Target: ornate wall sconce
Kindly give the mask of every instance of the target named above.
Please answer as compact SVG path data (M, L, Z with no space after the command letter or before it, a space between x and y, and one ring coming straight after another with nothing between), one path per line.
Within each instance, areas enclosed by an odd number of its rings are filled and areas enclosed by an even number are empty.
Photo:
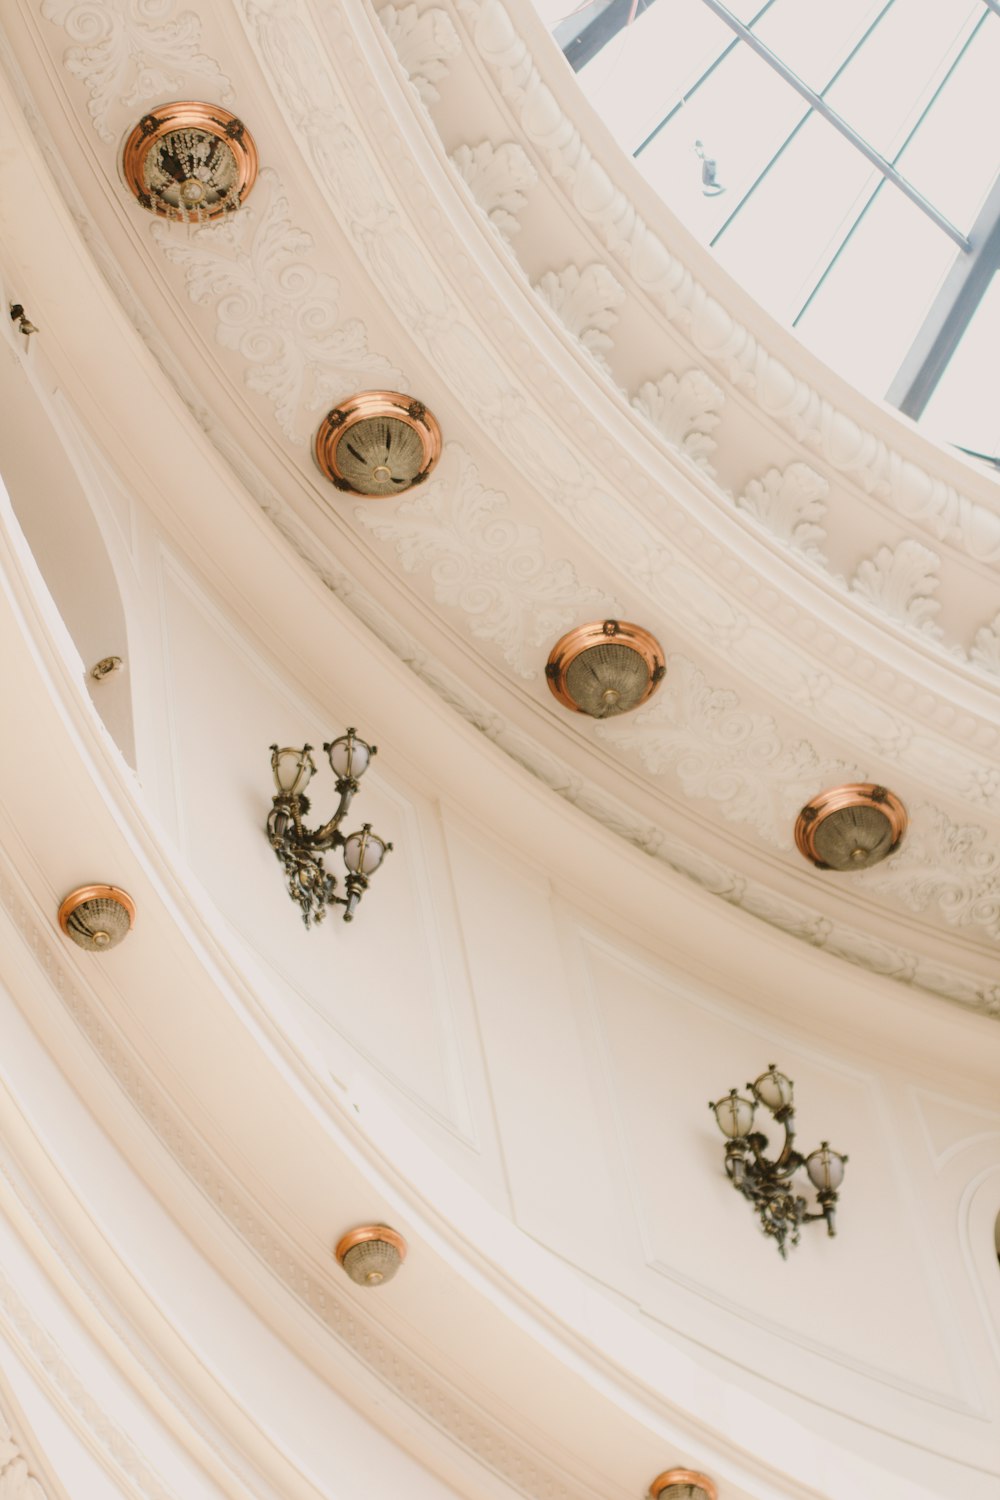
M649 1489L650 1500L717 1500L718 1493L716 1484L704 1474L684 1468L674 1468L659 1475L652 1482Z
M311 806L303 791L316 770L308 744L299 749L271 746L271 764L277 790L266 825L267 837L285 871L289 896L299 905L305 927L322 920L330 904L344 905L343 921L350 922L370 879L393 846L373 833L369 824L345 837L339 830L362 776L378 749L359 739L351 727L345 735L323 746L333 771L340 800L333 817L316 830L309 830L302 821ZM325 870L321 852L334 848L341 848L347 869L345 897L335 895L336 879Z
M829 1237L835 1236L835 1207L848 1156L833 1151L825 1141L805 1158L794 1147L793 1083L771 1063L767 1071L747 1086L753 1098L740 1097L734 1089L725 1097L709 1105L726 1140L725 1167L731 1182L754 1206L765 1234L775 1238L782 1258L787 1258L787 1242L797 1246L801 1224L825 1219ZM766 1135L752 1130L756 1105L763 1105L784 1128L785 1140L779 1156L772 1161L764 1155L768 1143ZM808 1212L807 1199L791 1191L791 1177L803 1165L816 1191L820 1212Z
M122 171L126 183L143 208L171 219L201 222L241 208L255 181L258 170L258 154L254 141L242 121L223 107L197 101L180 101L159 106L143 116L130 133L123 148Z

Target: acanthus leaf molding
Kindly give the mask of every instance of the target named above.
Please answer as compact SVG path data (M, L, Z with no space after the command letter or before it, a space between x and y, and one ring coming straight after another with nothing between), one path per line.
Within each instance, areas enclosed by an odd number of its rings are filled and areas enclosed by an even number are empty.
M110 144L116 140L120 129L109 120L116 108L135 110L148 103L177 96L189 77L196 76L204 92L229 105L234 97L231 83L216 61L200 50L201 21L192 9L177 14L170 0L131 0L119 5L110 0L43 0L42 16L63 28L74 43L63 57L67 70L87 87L89 98L88 111L99 136Z
M892 445L896 434L867 430L761 344L758 334L740 322L675 254L640 214L611 169L598 160L542 75L502 0L456 0L478 54L496 79L498 91L517 116L524 136L537 150L574 211L593 229L635 284L712 365L809 452L937 540L952 545L978 560L1000 567L1000 512L967 496Z
M618 320L618 311L625 298L625 290L604 264L594 263L581 270L571 263L560 271L545 271L534 289L549 305L568 329L603 368L608 371L606 353L614 346L608 332Z
M312 434L314 413L324 410L350 389L367 385L400 388L404 379L388 360L368 350L366 329L358 318L337 322L339 283L311 263L312 236L292 224L286 198L273 169L261 171L254 203L226 219L199 227L181 240L169 226L154 222L150 231L168 259L181 267L190 300L214 308L217 343L243 357L245 384L271 401L279 428L292 442L303 446Z
M537 182L537 172L520 144L508 142L495 148L490 141L484 141L474 147L463 143L451 154L451 161L478 204L500 236L508 243L520 228L519 214L527 202L526 192Z
M448 74L447 62L461 51L461 44L453 23L446 12L436 7L421 12L413 2L401 9L391 4L382 7L378 15L404 70L425 105L436 103L440 97L436 84Z
M970 661L991 674L1000 675L1000 613L998 613L990 624L979 627L969 652Z
M382 506L359 506L355 518L381 541L392 543L405 573L429 572L437 603L462 610L473 636L496 643L508 664L525 680L539 676L539 648L565 632L583 610L611 617L621 612L617 603L600 590L581 585L568 559L548 560L543 553L540 530L513 519L506 495L482 486L476 466L458 445L448 444L436 478L424 486L414 498L400 501L389 515Z
M826 531L820 523L826 514L829 482L806 463L793 462L783 470L772 468L759 478L751 480L736 501L736 507L752 516L777 539L816 561L825 561L822 549L826 539Z
M940 637L943 631L933 620L940 603L932 597L939 584L940 556L913 539L903 539L894 549L883 545L872 558L861 562L851 582L851 590L897 621L929 636Z
M46 1500L46 1495L39 1480L31 1474L28 1463L7 1421L0 1413L0 1500Z
M710 458L717 445L712 433L719 424L725 397L721 388L702 370L690 369L679 378L672 373L666 373L656 382L645 382L631 401L632 407L651 422L672 445L710 476L715 474Z

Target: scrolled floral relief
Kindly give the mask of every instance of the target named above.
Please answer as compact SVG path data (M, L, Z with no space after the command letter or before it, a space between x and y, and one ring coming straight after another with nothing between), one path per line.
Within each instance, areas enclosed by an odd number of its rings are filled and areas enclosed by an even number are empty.
M476 466L462 449L449 444L435 477L412 498L399 501L390 511L380 506L357 507L356 520L380 541L392 544L403 572L429 574L436 602L461 611L472 635L498 645L504 659L522 679L536 678L542 667L540 651L572 625L580 612L613 615L618 607L607 594L581 583L570 561L546 557L539 529L516 520L507 496L481 484Z
M89 94L88 110L98 135L109 144L117 140L124 120L115 117L126 111L134 113L148 103L174 97L188 97L182 90L196 79L201 93L228 105L234 100L231 83L217 62L201 50L201 21L195 10L179 10L174 0L43 0L42 16L65 30L71 42L63 61L70 74L84 84Z
M369 387L401 388L404 379L388 360L368 349L366 328L358 318L339 319L339 285L335 279L317 267L312 236L292 223L288 203L274 171L261 171L253 203L222 221L201 226L180 238L169 226L154 223L150 231L168 260L182 269L187 294L194 303L212 309L217 343L243 357L245 385L269 399L279 428L293 443L304 444L311 438L316 414L325 410L347 391Z

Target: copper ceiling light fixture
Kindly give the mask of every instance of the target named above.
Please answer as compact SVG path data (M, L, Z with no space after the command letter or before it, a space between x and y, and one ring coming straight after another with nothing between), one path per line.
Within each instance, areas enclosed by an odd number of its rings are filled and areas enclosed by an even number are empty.
M718 1492L715 1483L704 1474L684 1468L674 1468L659 1475L652 1482L649 1489L649 1500L682 1500L718 1500Z
M601 720L636 709L652 695L665 674L665 659L660 645L648 631L632 622L605 620L581 625L563 636L552 649L546 665L546 679L553 695L567 708Z
M128 893L114 886L103 884L93 884L75 889L65 897L59 908L58 921L61 929L76 945L89 952L105 952L121 943L134 926L136 913L135 903Z
M163 217L186 222L207 221L241 208L256 179L259 163L256 145L242 121L223 107L197 101L181 101L162 105L144 115L128 136L123 149L122 170L124 180L142 207Z
M372 497L384 497L400 494L425 480L440 456L442 445L441 431L435 417L420 400L397 392L377 390L357 394L343 401L326 415L315 436L315 457L321 472L337 489Z
M351 1280L358 1285L371 1288L383 1284L394 1277L405 1259L408 1246L403 1236L388 1226L377 1224L360 1226L347 1232L335 1247L335 1256Z
M820 870L857 871L869 868L893 853L900 843L908 823L906 810L899 798L884 786L871 783L852 783L828 790L812 798L799 812L794 831L796 844L801 853Z

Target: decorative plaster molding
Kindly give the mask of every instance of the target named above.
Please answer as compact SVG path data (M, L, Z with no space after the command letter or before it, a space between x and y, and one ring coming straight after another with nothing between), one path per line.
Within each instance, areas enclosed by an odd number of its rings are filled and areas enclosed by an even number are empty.
M527 202L526 192L537 182L537 172L521 146L511 141L495 148L488 140L476 146L461 145L451 154L451 161L481 208L502 239L509 243L520 228L519 214Z
M447 62L461 51L461 44L451 18L444 10L433 8L420 12L416 2L402 8L387 4L378 11L379 18L392 43L401 64L425 105L436 103L440 97L435 85L448 73Z
M802 739L786 745L772 716L743 710L736 692L712 688L698 667L680 654L667 656L667 674L654 702L631 715L602 722L595 729L598 737L620 749L634 750L647 769L658 776L670 768L676 772L686 796L711 799L728 821L749 824L766 842L778 848L791 850L794 816L819 786L866 778L864 771L837 761L823 761L814 748Z
M1000 1014L1000 986L970 970L932 960L912 950L820 916L813 908L772 892L663 829L576 775L450 674L381 607L331 562L247 461L244 453L220 426L135 299L65 172L57 173L75 217L114 292L197 420L261 505L327 586L447 703L553 790L623 837L705 888L793 935L861 965L992 1014ZM316 53L303 26L292 44L287 30L300 24L282 0L239 0L250 32L269 63L276 89L285 102L291 120L306 133L318 169L329 165L323 126L341 119L340 101L329 102L329 80L320 72L328 103L314 106L301 93L315 70ZM571 504L590 516L589 505L607 520L604 496L578 491L571 476L557 510L563 514ZM713 627L719 649L745 632L748 622L739 610L730 607ZM631 557L641 566L647 538L624 533L612 536L624 561ZM875 719L863 731L881 755L888 741ZM382 202L372 204L360 229L366 236L375 220L385 228ZM980 775L970 756L964 756L960 776ZM44 126L27 100L26 106L44 138ZM55 169L62 166L51 146L48 153ZM878 718L884 724L887 701L884 697ZM651 568L655 560L646 555L644 565ZM351 157L352 173L359 164ZM507 394L497 391L497 403ZM980 757L986 775L986 756Z
M356 507L355 518L381 541L392 542L405 573L430 572L436 602L463 611L472 635L499 645L508 664L525 680L538 677L540 664L539 648L557 638L583 613L614 617L622 612L617 603L599 589L581 586L571 563L567 559L547 560L541 547L541 532L514 519L507 496L483 487L471 458L457 444L448 445L434 480L422 487L415 498L399 501L388 515L382 504Z
M561 1474L546 1463L541 1454L447 1379L433 1372L381 1323L368 1316L355 1298L342 1297L334 1272L303 1257L301 1247L266 1212L181 1114L108 1017L65 966L47 931L23 901L17 876L0 854L0 899L45 975L91 1047L123 1089L137 1113L209 1203L284 1288L412 1410L529 1500L568 1500L569 1492ZM125 1437L105 1417L44 1330L38 1326L0 1270L0 1312L7 1315L35 1356L148 1500L173 1500Z
M7 1420L0 1412L0 1500L48 1500L40 1481L33 1475Z
M74 43L63 56L67 71L86 85L90 98L88 109L95 128L103 140L113 144L121 131L109 118L117 108L139 113L143 104L181 96L190 77L197 77L200 91L228 105L234 98L231 83L216 61L200 51L201 24L199 16L192 10L179 12L170 0L43 0L42 16L63 28Z
M614 346L608 332L618 320L618 310L625 298L625 291L606 266L594 263L581 270L572 264L558 272L550 271L544 273L534 289L552 309L570 332L605 370L609 369L605 355Z
M709 460L717 445L711 434L718 425L725 398L722 389L703 371L691 368L679 378L668 372L656 382L645 382L631 402L632 407L650 421L676 449L711 476L715 472Z
M808 465L795 461L783 471L771 467L760 479L751 480L736 501L737 508L751 515L777 539L816 561L824 563L823 545L826 540L826 532L821 523L827 509L828 481Z
M861 562L851 583L852 590L889 616L931 636L939 637L942 631L933 618L940 606L937 600L932 597L939 584L940 557L915 540L905 539L893 549L883 545L873 558Z
M4 1272L0 1269L0 1318L38 1366L90 1432L113 1466L147 1500L176 1500L174 1494L151 1468L127 1435L103 1410L49 1333L36 1319ZM21 1469L20 1475L16 1458L7 1468L0 1467L0 1500L8 1500L7 1479L11 1475L10 1500L45 1500L41 1486ZM12 888L6 875L0 875L0 896L38 957L41 935L24 907L10 899ZM62 977L61 995L69 981L64 971L59 970ZM50 979L53 967L58 970L50 952Z
M538 151L575 214L588 224L645 296L649 296L697 350L807 450L929 534L979 560L1000 566L1000 512L965 496L890 445L883 437L860 426L765 348L755 333L740 323L665 245L602 163L594 156L554 93L540 73L502 0L456 0L458 11L467 21L473 46L494 77L499 93L516 116L523 135Z
M253 202L238 213L178 235L172 226L154 222L149 230L168 259L181 267L188 295L194 303L213 308L216 341L245 360L244 383L270 401L283 434L300 447L310 441L315 423L310 416L326 409L347 391L368 386L401 388L404 378L385 358L368 350L366 329L358 318L338 323L339 283L312 263L313 237L292 223L287 200L274 170L262 170Z
M1000 940L1000 853L993 832L985 826L955 823L945 812L933 806L925 805L911 811L910 826L897 856L861 876L865 887L881 895L891 895L910 911L918 914L936 908L951 926L979 929L995 940Z
M982 626L977 630L972 647L969 652L970 661L991 674L1000 675L1000 613L998 613L990 624Z

